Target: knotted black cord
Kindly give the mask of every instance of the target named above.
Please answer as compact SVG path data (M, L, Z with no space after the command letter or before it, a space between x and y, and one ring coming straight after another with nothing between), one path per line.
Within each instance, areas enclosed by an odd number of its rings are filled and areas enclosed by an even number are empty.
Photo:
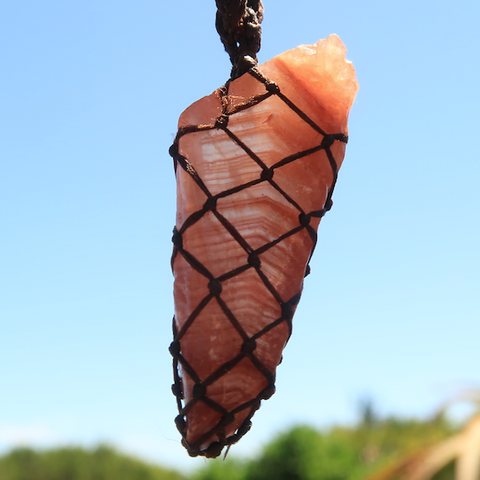
M312 241L310 260L316 245L317 233L310 223L311 218L321 218L332 206L332 196L337 179L338 165L331 148L335 142L348 142L348 137L341 133L327 133L281 92L280 88L254 67L248 70L250 75L265 86L266 93L250 97L246 103L227 109L228 102L222 100L222 112L211 125L193 125L180 128L170 149L176 171L179 167L185 170L206 195L206 201L203 208L191 214L178 229L174 227L173 238L172 270L177 258L181 256L192 268L209 280L207 293L179 330L173 320L174 340L169 348L173 358L174 382L172 390L177 399L179 414L175 420L177 427L183 438L182 442L191 456L217 457L223 448L236 442L251 428L251 419L263 399L268 399L275 392L275 373L266 368L255 354L256 340L285 322L291 335L293 312L300 299L301 290L287 301L283 301L263 270L259 255L303 230L307 231ZM228 128L229 118L242 111L253 107L275 95L301 119L317 131L322 137L317 146L288 156L269 167ZM251 247L235 226L231 224L217 207L217 200L254 186L266 181L281 194L298 212L298 225L278 238L256 249ZM189 159L179 153L179 144L184 136L200 131L223 130L250 158L263 169L257 179L213 195L202 180ZM213 298L217 301L228 320L243 339L243 343L238 355L221 366L206 378L201 378L182 355L181 340L203 310ZM249 337L232 311L222 298L222 282L241 274L249 269L253 269L281 307L281 316ZM194 255L184 248L183 236L190 227L201 221L207 212L212 212L228 232L245 249L245 264L216 278ZM274 181L275 170L321 150L325 151L332 173L332 182L329 187L325 203L317 210L307 212ZM244 358L248 358L269 383L256 397L230 411L208 397L207 387L227 373ZM186 415L197 402L201 402L222 415L220 421L194 442L188 443L186 437ZM182 380L179 374L180 365L195 383L191 400L185 405ZM235 419L235 414L248 409L248 415L236 432L228 438L225 434L225 427ZM216 434L219 440L214 442L205 450L199 449L202 444ZM222 99L228 97L229 82L217 91ZM310 271L307 263L305 277Z
M246 73L249 69L257 64L257 54L260 49L261 43L261 23L263 19L263 5L261 0L216 0L217 9L216 20L216 28L228 54L229 54L232 65L231 78L235 79Z
M206 202L201 209L191 214L178 229L174 227L173 238L172 270L176 260L181 257L196 271L209 280L206 295L192 311L178 331L174 317L173 326L174 340L169 348L173 358L174 383L171 390L176 397L179 414L174 421L183 438L182 442L191 456L217 457L225 446L229 447L240 439L251 428L251 419L263 399L268 399L275 391L275 371L270 371L260 360L256 354L256 340L285 322L291 335L293 312L300 299L301 290L284 302L264 271L259 256L290 237L306 230L313 242L305 271L305 277L310 272L308 264L315 248L317 237L316 231L310 224L311 218L321 218L332 206L332 196L337 179L338 165L331 148L335 142L347 142L347 136L341 133L327 133L291 101L280 89L277 84L266 78L256 66L261 37L260 24L263 18L263 6L261 0L217 0L216 28L233 65L230 80L218 92L222 105L222 113L209 125L191 125L180 128L170 149L174 162L175 171L180 168L187 172L206 196ZM254 106L275 95L301 119L319 133L322 137L317 145L307 150L291 154L269 167L227 127L230 117ZM288 232L256 249L252 248L234 225L230 223L217 206L217 200L247 189L264 182L268 183L298 211L298 224ZM182 137L206 130L222 130L263 170L257 179L213 195L203 181L188 158L179 153ZM236 356L226 362L205 378L201 378L183 355L181 342L188 330L211 301L216 301L226 317L242 339L242 345ZM222 297L222 283L250 269L255 272L280 306L280 317L249 336L229 306ZM183 237L190 227L201 221L207 212L211 212L245 252L244 264L216 278L195 256L184 247ZM328 189L326 201L315 210L307 212L274 181L275 172L282 167L321 150L325 152L332 174L332 181ZM253 398L248 398L244 403L229 411L209 397L208 388L227 373L246 357L267 381L267 386ZM199 438L192 442L187 441L186 416L198 401L222 415L221 419ZM250 97L248 101L228 109L228 92L230 82L247 72L265 87L265 93ZM179 371L180 367L194 382L191 400L185 403L184 387ZM246 411L247 415L234 434L227 437L225 427L235 421L235 416ZM202 444L215 436L219 439L210 444L205 450L201 450Z

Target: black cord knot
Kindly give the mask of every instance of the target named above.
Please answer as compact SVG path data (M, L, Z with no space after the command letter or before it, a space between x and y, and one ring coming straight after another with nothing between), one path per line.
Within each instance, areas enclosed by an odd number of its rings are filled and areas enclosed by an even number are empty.
M237 75L241 76L241 75L257 65L257 64L256 60L249 55L243 55L245 56L241 56L237 61L236 59L236 65Z
M325 135L322 141L321 146L324 148L328 148L334 144L335 138L331 135Z
M193 397L194 399L198 399L205 396L207 391L207 387L202 383L196 383L193 387L193 393L192 391Z
M171 386L173 395L181 399L183 399L183 393L181 385L176 383Z
M274 173L273 169L269 169L271 168L262 170L262 172L260 178L263 180L271 180L273 177Z
M278 94L280 91L280 89L277 83L270 81L268 81L265 85L266 90L270 93L274 94Z
M210 210L212 211L216 209L217 199L218 198L212 197L211 197L206 200L206 201L203 208L208 211Z
M184 248L183 247L183 238L181 233L174 227L173 232L172 241L174 245L180 249Z
M256 349L257 345L255 339L250 338L245 340L244 341L241 348L241 352L247 355L251 354Z
M257 252L253 252L249 254L248 259L248 264L253 267L256 268L260 268L261 264L261 261L256 253Z
M251 428L252 427L252 423L249 419L245 421L244 421L238 430L237 435L242 436L248 432Z
M232 413L225 413L219 423L219 426L226 426L234 422L235 418L235 415Z
M228 122L229 117L226 115L221 115L216 119L215 123L215 127L220 129L224 130L227 128Z
M176 340L178 341L173 341L170 345L169 350L171 354L173 357L177 357L180 353L181 348L180 347L180 341Z
M170 147L169 149L169 153L174 159L178 154L178 147L177 143L173 143Z
M178 415L175 419L175 423L179 432L183 435L185 433L186 425L185 419L184 419L182 415Z
M268 386L260 393L262 399L265 400L269 399L274 394L276 389L275 387L276 386L272 384Z
M222 290L222 286L220 282L216 279L212 279L209 283L208 286L210 293L215 296L219 296L221 294Z
M221 453L224 445L217 441L212 443L211 443L207 449L202 451L202 454L204 454L206 458L214 458L218 457ZM192 457L198 455L198 453L190 453Z
M287 320L291 320L293 318L294 310L292 304L290 303L291 302L281 303L282 317Z
M310 223L311 218L310 215L304 213L300 213L299 216L299 221L301 225L301 226L305 227L309 225Z

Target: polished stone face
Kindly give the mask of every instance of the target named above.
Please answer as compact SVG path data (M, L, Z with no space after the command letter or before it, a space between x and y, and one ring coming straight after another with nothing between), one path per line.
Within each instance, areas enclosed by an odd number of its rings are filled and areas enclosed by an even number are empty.
M176 244L173 257L176 339L181 356L178 368L182 386L185 423L184 441L191 454L200 454L214 442L226 443L253 414L262 399L272 393L276 369L291 331L291 320L300 296L308 262L315 245L316 233L321 216L328 210L337 172L345 153L348 115L358 88L353 65L345 59L345 48L338 36L332 35L314 45L297 47L276 57L192 105L181 115L177 140L177 201Z

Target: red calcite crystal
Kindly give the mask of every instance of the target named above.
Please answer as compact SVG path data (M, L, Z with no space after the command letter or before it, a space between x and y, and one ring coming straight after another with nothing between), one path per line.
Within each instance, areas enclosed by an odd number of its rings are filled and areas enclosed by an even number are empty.
M250 427L250 419L260 403L274 392L275 371L291 331L292 316L299 300L310 257L315 246L316 232L320 219L329 208L338 170L343 160L347 137L347 118L358 88L354 67L345 58L346 49L336 34L314 44L288 51L257 67L192 105L180 116L178 134L171 151L175 161L177 185L177 212L172 263L175 278L174 291L175 306L173 354L175 382L174 388L180 412L176 422L190 455L218 456L223 446L236 442Z

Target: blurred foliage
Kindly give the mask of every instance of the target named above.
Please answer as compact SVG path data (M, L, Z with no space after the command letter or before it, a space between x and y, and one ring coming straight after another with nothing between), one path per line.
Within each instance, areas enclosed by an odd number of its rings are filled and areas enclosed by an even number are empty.
M247 478L247 469L250 461L229 458L225 459L219 458L215 460L209 460L207 466L194 473L190 478L190 480L243 480Z
M262 455L249 465L247 478L254 480L261 480L274 478L278 480L307 480L322 479L341 480L346 479L348 474L354 471L358 462L359 451L355 444L346 440L338 431L330 434L323 434L307 426L299 426L283 434L276 440L266 447Z
M407 453L416 451L436 444L455 432L455 427L442 415L428 421L399 419L394 417L381 419L375 413L371 404L365 403L362 410L361 421L354 427L335 427L325 431L320 431L308 426L297 426L281 434L266 446L255 459L242 462L234 458L225 460L217 459L195 474L193 480L362 480L375 472L399 461ZM453 477L439 476L434 480L447 480Z
M367 480L480 480L480 413L472 417L460 432L430 447L422 447L402 457L395 463L390 464L371 475Z
M240 459L230 455L226 460L219 459L206 462L206 466L189 475L189 480L363 480L398 480L406 478L404 474L418 464L425 452L433 451L449 439L459 437L458 428L446 419L443 413L429 420L403 419L394 417L380 418L370 403L362 404L360 419L355 426L338 426L328 429L319 430L306 425L295 426L281 433L269 443L252 459ZM0 458L0 480L185 480L185 476L173 471L150 465L117 452L110 447L102 446L94 450L87 450L80 448L64 448L47 451L37 451L26 448L16 449ZM441 468L430 480L452 480L455 475L453 462Z
M19 448L0 458L0 480L7 480L182 480L186 478L176 472L153 466L119 453L106 446L101 446L92 451L79 448L64 448L47 451L37 451L27 448Z

